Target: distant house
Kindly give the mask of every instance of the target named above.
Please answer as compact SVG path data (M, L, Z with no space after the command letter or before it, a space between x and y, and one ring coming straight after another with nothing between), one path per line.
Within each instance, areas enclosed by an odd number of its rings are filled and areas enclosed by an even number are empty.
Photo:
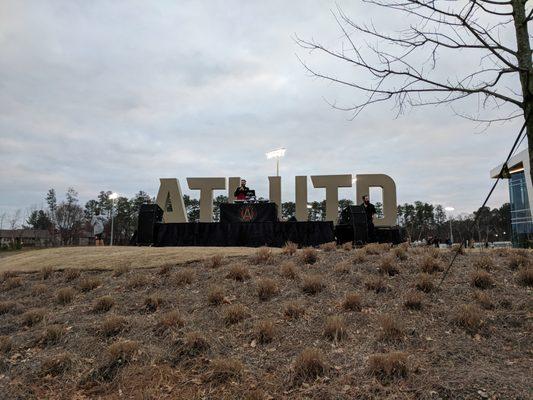
M0 246L20 244L25 247L46 247L52 245L53 237L48 230L36 229L17 229L13 230L0 230Z

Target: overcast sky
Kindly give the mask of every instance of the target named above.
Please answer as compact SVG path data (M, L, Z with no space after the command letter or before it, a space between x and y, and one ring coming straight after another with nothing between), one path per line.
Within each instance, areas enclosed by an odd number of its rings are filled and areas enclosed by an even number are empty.
M185 193L197 195L186 188L186 176L244 176L259 195L268 196L267 176L275 174L275 162L265 159L265 151L286 146L287 152L281 163L284 201L294 200L294 175L386 173L396 181L399 202L425 201L455 207L458 212L470 212L477 208L490 187L489 170L503 161L521 122L493 126L481 134L476 124L457 117L449 107L419 108L397 118L391 104L383 103L369 108L353 121L347 113L331 109L326 101L356 101L361 94L308 76L295 54L319 69L334 72L337 64L308 53L296 45L294 35L315 39L334 47L342 38L330 11L337 3L330 1L105 1L1 1L0 8L0 212L40 205L49 187L62 194L70 185L78 191L83 202L96 196L100 190L111 190L130 197L140 189L156 196L160 177L178 177ZM351 1L338 2L356 21L373 22L388 29L399 22L377 9ZM508 200L507 183L502 184L489 205L493 206ZM469 63L455 59L444 64L451 74L459 72ZM325 193L308 185L310 200L321 200ZM355 190L341 190L341 197L355 198Z

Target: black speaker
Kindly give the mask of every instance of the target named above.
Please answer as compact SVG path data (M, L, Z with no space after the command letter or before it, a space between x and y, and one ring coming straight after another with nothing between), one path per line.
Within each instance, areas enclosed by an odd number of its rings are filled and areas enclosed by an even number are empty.
M155 240L156 232L156 223L162 222L163 214L163 210L156 204L142 204L140 208L138 220L137 243L141 245L149 245L154 244Z
M345 224L350 226L353 230L353 242L356 244L363 244L368 242L368 229L366 212L364 206L360 205L350 205L340 212L341 214L339 220L339 224Z

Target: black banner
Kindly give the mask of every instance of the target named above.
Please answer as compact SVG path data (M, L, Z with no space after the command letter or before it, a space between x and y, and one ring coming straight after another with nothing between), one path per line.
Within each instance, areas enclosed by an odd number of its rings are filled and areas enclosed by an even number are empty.
M277 205L274 203L225 203L220 205L220 222L225 223L248 222L273 222L277 221Z

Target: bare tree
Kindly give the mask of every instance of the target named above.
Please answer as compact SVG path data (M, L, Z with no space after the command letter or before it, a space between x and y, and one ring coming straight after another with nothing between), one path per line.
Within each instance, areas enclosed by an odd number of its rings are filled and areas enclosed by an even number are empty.
M19 209L9 216L9 220L8 220L11 232L12 240L12 246L15 246L15 238L16 234L15 230L18 226L19 221L21 216L21 210Z
M301 47L334 59L352 68L347 76L319 72L300 59L306 69L317 77L350 87L364 94L362 101L348 106L340 106L333 102L332 107L353 112L353 118L367 106L376 103L392 100L400 115L409 107L455 103L474 97L478 103L478 111L470 115L452 107L458 115L489 125L496 121L506 121L518 118L526 120L530 162L533 166L533 116L529 117L533 109L533 80L532 55L528 25L533 19L533 11L530 4L526 9L527 0L361 0L366 4L374 5L394 14L407 27L394 34L370 24L357 24L339 8L333 14L343 37L339 47L326 46L313 40L296 39ZM461 64L470 51L480 63L462 75L457 75L459 71L443 71L439 61L445 59L454 60L457 65Z

